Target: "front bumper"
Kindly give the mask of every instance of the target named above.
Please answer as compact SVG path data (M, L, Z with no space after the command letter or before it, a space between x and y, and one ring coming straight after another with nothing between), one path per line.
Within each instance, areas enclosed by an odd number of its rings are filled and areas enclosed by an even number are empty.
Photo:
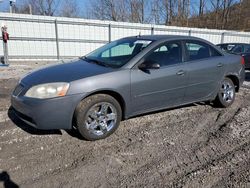
M72 129L72 121L74 112L76 107L85 95L81 94L78 94L76 95L72 95L68 96L49 99L35 99L29 98L22 96L17 96L12 95L11 100L11 104L14 109L14 111L18 117L30 125L36 128L41 129L47 130L54 129Z

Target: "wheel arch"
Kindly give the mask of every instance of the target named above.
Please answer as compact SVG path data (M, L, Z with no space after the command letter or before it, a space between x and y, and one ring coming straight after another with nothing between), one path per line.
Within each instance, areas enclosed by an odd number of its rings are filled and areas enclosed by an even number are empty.
M229 74L230 75L226 75L225 77L231 79L236 87L235 86L235 91L238 92L239 92L240 84L239 78L235 75Z
M82 98L81 101L87 98L88 97L98 94L104 94L109 95L116 99L117 101L120 105L122 112L122 120L126 119L125 118L126 110L126 106L125 101L121 94L115 91L111 90L97 90L99 91L95 91L91 93L90 93ZM75 111L76 111L78 104L75 109ZM74 120L74 116L73 114L73 118ZM74 113L75 115L75 112Z

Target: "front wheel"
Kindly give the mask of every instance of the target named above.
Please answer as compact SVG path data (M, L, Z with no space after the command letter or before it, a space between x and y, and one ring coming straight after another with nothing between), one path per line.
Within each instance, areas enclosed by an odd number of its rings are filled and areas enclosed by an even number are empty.
M75 116L76 120L76 126L78 130L83 137L88 140L97 140L105 138L112 134L118 127L120 123L122 114L121 108L119 104L116 99L115 99L109 95L103 94L98 94L89 97L83 100L78 106L76 110Z
M222 82L221 81L220 89L214 102L215 102L215 105L221 107L225 108L230 106L234 102L235 98L235 86L232 80L228 78L224 78Z

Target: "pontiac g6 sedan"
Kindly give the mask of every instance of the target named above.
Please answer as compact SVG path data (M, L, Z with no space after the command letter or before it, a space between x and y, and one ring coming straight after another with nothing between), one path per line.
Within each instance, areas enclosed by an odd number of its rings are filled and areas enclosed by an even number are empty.
M235 96L243 82L245 74L244 67L244 61L242 57L222 52L219 48L204 40L192 37L180 36L153 35L149 36L140 36L124 38L110 43L85 56L71 62L58 65L36 71L21 79L13 92L11 100L13 108L18 117L30 125L39 129L69 129L76 128L85 139L90 140L102 139L113 133L118 127L121 120L141 114L202 101L210 101L221 107L228 107L234 102Z

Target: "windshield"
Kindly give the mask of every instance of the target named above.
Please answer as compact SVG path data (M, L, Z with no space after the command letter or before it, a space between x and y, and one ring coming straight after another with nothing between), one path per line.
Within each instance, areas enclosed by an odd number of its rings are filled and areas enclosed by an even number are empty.
M96 50L84 57L87 61L91 61L98 64L105 66L108 66L116 68L120 67L124 65L130 60L144 49L150 44L153 42L150 40L146 40L135 38L131 38L129 39L123 39L115 41L105 45L102 47Z

